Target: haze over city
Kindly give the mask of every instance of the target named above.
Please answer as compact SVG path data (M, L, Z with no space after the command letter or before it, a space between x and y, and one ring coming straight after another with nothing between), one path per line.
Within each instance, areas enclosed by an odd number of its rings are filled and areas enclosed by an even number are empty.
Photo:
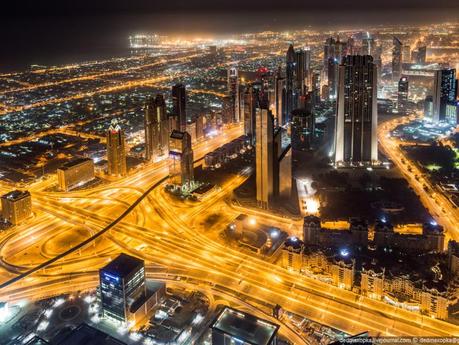
M459 132L459 20L459 4L450 0L428 1L250 1L94 1L82 0L74 2L51 1L14 3L1 13L0 24L0 269L0 345L157 344L247 345L453 343L459 340Z

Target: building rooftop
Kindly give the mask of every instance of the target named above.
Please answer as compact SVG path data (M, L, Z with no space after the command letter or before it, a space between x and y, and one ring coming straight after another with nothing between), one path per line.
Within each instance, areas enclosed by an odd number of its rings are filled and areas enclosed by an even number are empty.
M211 326L212 330L217 330L250 344L255 345L267 345L271 343L272 339L276 336L279 326L270 322L256 317L250 314L244 313L228 307L225 307L219 314L214 322Z
M0 198L14 201L16 201L30 196L30 192L26 191L15 190L5 194Z
M178 130L173 130L170 136L170 138L182 140L180 139L183 139L185 135L185 132L177 131Z
M85 158L81 157L83 158L77 158L63 164L59 169L62 170L66 170L73 167L81 164L88 161L92 161L93 160L89 158Z
M55 342L56 345L126 345L126 343L114 338L107 334L95 328L84 323L82 323L74 329L67 335L59 341Z
M107 273L109 273L118 277L125 277L135 270L139 269L139 268L144 266L144 261L135 257L122 253L104 267L101 270Z

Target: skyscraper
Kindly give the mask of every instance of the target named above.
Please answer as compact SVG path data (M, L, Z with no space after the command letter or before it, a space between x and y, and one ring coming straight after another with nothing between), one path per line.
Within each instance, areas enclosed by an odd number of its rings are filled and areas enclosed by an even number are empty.
M278 126L281 126L285 124L285 78L282 77L280 69L275 77L275 90L274 94L275 100L274 114L276 117Z
M177 118L176 130L181 131L185 131L186 129L187 118L186 109L186 90L184 84L177 84L172 87L172 101L173 105L172 110L172 115Z
M393 40L392 61L392 80L397 81L400 79L402 72L402 49L403 45L401 41L396 37L394 35Z
M424 65L426 62L427 51L427 47L425 46L420 46L422 47L418 47L418 50L416 58L416 63L422 65Z
M335 100L336 98L337 89L338 77L338 65L339 67L338 60L335 58L329 58L327 71L328 69L328 76L329 96L330 100Z
M433 122L445 121L447 104L455 101L456 97L456 69L444 69L442 70L437 70L435 74L434 80L433 97L433 109L432 118Z
M335 163L339 165L344 164L374 163L378 159L377 136L377 69L373 62L373 58L369 56L353 55L355 56L347 56L339 67L339 78L337 98L337 110L335 131Z
M411 61L411 46L409 45L403 45L402 50L402 63L410 63Z
M329 74L328 73L328 62L330 58L334 58L336 57L335 46L336 42L334 38L330 37L331 38L326 39L324 46L323 64L325 71L325 75Z
M194 180L193 159L193 153L190 133L173 130L170 136L169 151L169 172L171 184L183 186L189 184Z
M231 120L236 123L240 121L240 106L239 85L239 81L238 72L237 68L233 66L228 69L227 82L228 92L232 105L232 110L233 112Z
M286 96L285 117L284 122L288 122L289 117L291 112L294 108L295 86L295 53L294 49L293 44L290 44L287 52L286 59Z
M121 322L127 323L129 319L130 308L135 301L145 294L146 285L145 284L145 276L144 261L126 254L121 254L99 271L100 286L101 304L103 315Z
M155 98L150 98L146 105L144 122L145 138L145 144L146 160L150 161L156 157L164 155L168 153L169 129L169 123L166 111L166 105L162 95L158 94Z
M310 50L299 49L295 53L295 85L296 93L303 96L306 91L305 87L306 85L306 78L307 78L310 65Z
M255 91L252 85L248 84L245 90L243 100L243 104L244 112L243 110L244 118L244 134L250 137L252 137L254 133L255 129L255 111L257 103L256 98Z
M303 151L310 150L312 147L314 135L314 117L312 113L309 109L297 109L292 112L291 142L293 149Z
M269 109L257 107L256 112L256 198L259 206L263 208L268 208L273 196L273 140L274 136L273 117Z
M405 114L407 109L408 99L409 83L407 78L406 77L402 77L399 81L398 86L398 92L397 107L398 113L403 114Z
M365 37L362 40L362 54L365 55L372 55L373 57L375 47L375 43L374 38L372 38L368 32L367 32Z
M107 132L106 140L107 142L107 150L108 172L109 175L118 176L125 176L127 173L126 150L125 145L125 136L124 132L121 128L116 120L113 120Z

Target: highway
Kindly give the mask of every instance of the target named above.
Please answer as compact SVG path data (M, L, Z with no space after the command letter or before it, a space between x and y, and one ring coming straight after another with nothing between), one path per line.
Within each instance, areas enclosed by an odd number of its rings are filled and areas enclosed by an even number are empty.
M459 212L442 192L431 183L428 178L424 177L424 173L418 168L417 164L408 158L400 147L406 143L400 141L396 138L390 136L391 131L395 129L398 125L408 123L412 121L416 118L413 114L409 116L400 117L384 122L378 127L378 136L380 147L402 173L410 185L419 197L424 206L434 218L437 223L443 226L446 232L445 237L446 242L450 239L459 240L459 230L457 224L459 224Z

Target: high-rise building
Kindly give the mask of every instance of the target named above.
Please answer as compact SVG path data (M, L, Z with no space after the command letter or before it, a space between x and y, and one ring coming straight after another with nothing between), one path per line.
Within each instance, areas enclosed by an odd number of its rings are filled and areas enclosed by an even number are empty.
M177 84L172 87L172 116L175 116L177 119L177 121L175 129L179 131L185 131L186 129L187 118L186 107L186 90L185 85L181 84ZM170 128L173 129L175 128Z
M335 48L336 43L335 38L331 37L327 39L326 40L324 45L323 64L325 70L327 75L328 63L328 62L330 58L334 58L336 57L336 53Z
M2 217L10 223L14 225L18 224L27 218L31 216L32 212L32 203L31 196L30 192L26 191L15 190L1 196L2 213Z
M377 69L373 62L373 58L369 56L353 55L355 56L347 56L339 67L336 125L335 126L335 163L339 165L343 164L370 163L376 162L378 158L377 135Z
M285 99L286 95L285 84L285 78L281 77L280 69L275 78L275 86L274 84L275 90L274 94L275 100L275 104L273 114L276 117L278 126L281 126L285 124Z
M253 315L227 307L225 307L218 315L210 327L212 332L212 345L229 345L233 344L248 345L277 345L277 339L276 339L279 326L266 320L261 319Z
M411 61L411 46L409 45L403 45L402 50L402 63L410 63Z
M168 154L169 126L169 120L166 111L166 105L162 95L158 94L155 98L150 98L146 105L144 122L145 132L145 144L146 160L150 161L156 157L162 156Z
M338 77L338 65L339 67L338 60L335 58L330 58L328 62L328 77L329 95L329 99L331 100L335 100L336 98L337 89Z
M402 77L399 81L398 86L398 92L397 107L398 113L403 114L405 114L407 110L408 101L409 83L407 78L406 77Z
M204 114L200 114L196 119L196 138L198 141L204 138L204 130L206 123L206 118Z
M256 198L259 206L263 208L268 208L269 204L272 200L274 191L273 184L274 180L273 171L273 148L274 130L273 117L269 109L257 107L256 112Z
M295 51L295 87L297 95L303 95L306 91L305 86L306 88L306 77L307 79L310 63L310 50L298 49L300 50Z
M57 173L59 188L62 191L68 191L74 188L82 185L94 179L95 178L94 167L94 163L92 159L88 158L78 158L64 164L57 169Z
M255 116L256 109L258 105L258 94L257 90L253 86L249 84L246 88L243 99L244 111L243 110L244 118L244 134L248 136L251 140L252 144L254 144L255 140L256 121Z
M373 50L373 53L372 53L374 64L376 65L378 73L377 72L378 88L379 86L379 81L381 80L382 68L382 45L380 44L375 44L372 50Z
M296 80L295 75L295 53L294 49L293 44L290 44L287 52L286 59L286 98L285 113L285 117L284 122L288 122L289 117L291 112L294 108L295 100L295 84Z
M374 54L375 46L375 42L373 36L372 38L368 32L367 31L366 37L362 38L362 50L361 54L364 55L369 55L373 56Z
M232 105L233 115L232 113L231 122L238 123L240 120L240 108L239 81L238 72L237 68L233 66L228 69L227 82L228 92Z
M433 121L433 96L429 95L427 95L424 101L424 118L430 120L428 121Z
M145 277L144 261L129 255L122 253L107 265L99 270L100 286L101 305L103 316L116 320L120 322L127 323L129 318L130 308L134 302L144 295L146 290Z
M170 136L169 149L169 172L171 184L184 186L190 183L194 180L193 159L193 153L190 133L173 130Z
M393 37L393 41L392 60L392 80L397 81L400 79L402 72L402 50L403 45L401 41L396 37Z
M279 181L275 183L276 188L275 192L275 196L285 200L287 200L291 197L292 185L292 152L291 145L288 145L285 149L283 148L279 151L279 155L277 158L278 163L277 164L278 168L276 172L275 170L273 176Z
M418 47L416 59L416 63L420 65L422 65L426 64L427 51L427 47L425 46L420 46L422 47Z
M108 172L109 175L118 176L125 176L127 173L126 150L125 145L125 136L124 132L116 120L113 120L107 132L107 150Z
M450 103L455 101L456 97L456 69L444 69L442 70L437 70L435 74L434 80L433 95L433 107L432 120L436 123L441 121L445 121L447 106Z
M306 109L297 109L292 112L291 142L293 149L303 151L310 150L312 147L314 135L314 117L311 111Z

